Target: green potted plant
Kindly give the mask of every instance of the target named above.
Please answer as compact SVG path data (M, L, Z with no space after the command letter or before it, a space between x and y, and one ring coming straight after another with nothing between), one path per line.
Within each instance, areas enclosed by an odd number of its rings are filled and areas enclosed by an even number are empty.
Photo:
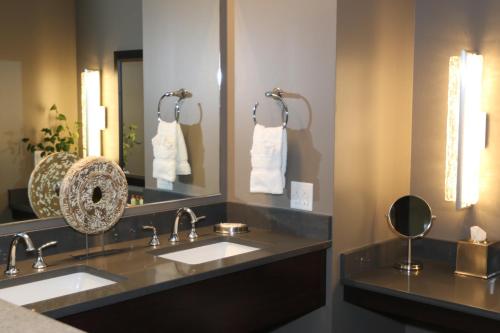
M141 144L141 142L137 140L137 125L133 124L132 124L128 126L129 127L124 126L123 135L123 146L122 150L123 154L123 166L124 172L128 172L126 171L126 167L128 160L128 154L131 149L135 146Z
M79 131L81 127L81 123L75 122L73 131L68 124L66 116L58 111L57 107L54 103L51 107L49 111L54 112L57 123L54 127L41 128L42 136L40 142L35 142L28 138L23 138L22 142L26 144L26 149L35 154L35 165L38 163L37 159L40 159L50 154L57 152L66 152L78 155L79 151L78 145Z

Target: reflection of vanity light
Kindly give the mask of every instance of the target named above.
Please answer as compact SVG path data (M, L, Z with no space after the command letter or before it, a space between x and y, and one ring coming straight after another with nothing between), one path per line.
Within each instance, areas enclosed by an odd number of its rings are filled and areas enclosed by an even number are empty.
M219 90L221 89L222 77L221 61L221 57L219 55L219 64L217 72L217 81L219 89Z
M478 54L462 51L461 56L450 57L449 68L448 107L447 132L446 161L445 196L446 201L456 201L456 208L464 208L477 203L479 199L480 160L481 151L485 146L486 113L481 112L481 92L483 57Z
M101 130L105 129L106 108L100 105L101 97L100 76L100 72L96 70L89 70L85 69L82 73L82 124L82 139L84 146L84 154L87 156L101 156Z

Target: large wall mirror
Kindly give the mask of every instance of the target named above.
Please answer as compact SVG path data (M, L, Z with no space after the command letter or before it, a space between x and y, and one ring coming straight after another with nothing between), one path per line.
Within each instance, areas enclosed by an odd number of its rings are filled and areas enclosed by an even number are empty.
M0 177L0 224L37 219L37 215L29 201L28 188L30 176L42 156L62 150L80 157L100 155L118 163L128 176L130 204L125 214L131 215L163 209L175 202L186 205L194 198L221 198L221 127L224 63L221 39L225 9L225 0L24 0L14 1L0 0L2 8L0 12L0 155L2 162ZM163 171L153 172L156 157L152 142L159 128L160 121L168 126L179 126L174 153L174 178L163 180ZM158 102L164 94L182 89L189 90L190 96L181 101L175 96L163 99L158 117ZM177 162L180 157L189 164L189 172L180 172ZM177 120L174 114L178 105L180 109Z

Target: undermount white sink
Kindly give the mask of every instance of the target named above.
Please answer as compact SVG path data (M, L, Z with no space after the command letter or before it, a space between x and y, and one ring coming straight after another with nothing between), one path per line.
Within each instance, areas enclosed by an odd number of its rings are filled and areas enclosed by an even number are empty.
M238 255L259 250L258 248L230 242L224 241L212 244L200 246L184 250L177 251L159 255L158 256L162 258L184 263L194 265Z
M26 283L0 289L0 298L11 303L18 305L24 305L46 300L75 293L110 285L117 282L86 272L76 272L73 273Z

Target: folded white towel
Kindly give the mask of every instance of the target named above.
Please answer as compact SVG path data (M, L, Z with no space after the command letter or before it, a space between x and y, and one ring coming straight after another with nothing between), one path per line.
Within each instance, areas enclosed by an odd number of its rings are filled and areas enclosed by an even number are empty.
M252 168L250 178L250 192L255 193L259 193L282 194L284 190L286 182L285 178L287 158L287 135L286 130L282 127L277 127L267 128L261 125L257 124L254 129L253 139L253 143L251 151L251 160Z
M176 177L176 172L175 174L176 166L176 161L171 159L165 159L153 158L153 177L157 179L161 179L166 180L171 182L175 181Z
M159 119L157 132L156 136L152 138L153 150L153 154L155 159L160 159L175 160L177 152L177 122L166 122Z
M165 180L159 179L157 179L157 188L161 190L166 190L170 191L173 190L173 183Z
M153 177L159 180L163 183L168 182L174 182L177 175L187 175L191 173L191 169L188 161L187 150L183 134L179 124L176 122L167 122L159 120L158 128L156 136L152 140L154 160L153 158Z
M188 155L185 141L183 133L181 127L179 123L177 123L177 144L176 167L176 175L187 175L191 174L191 169L190 165L188 161Z

